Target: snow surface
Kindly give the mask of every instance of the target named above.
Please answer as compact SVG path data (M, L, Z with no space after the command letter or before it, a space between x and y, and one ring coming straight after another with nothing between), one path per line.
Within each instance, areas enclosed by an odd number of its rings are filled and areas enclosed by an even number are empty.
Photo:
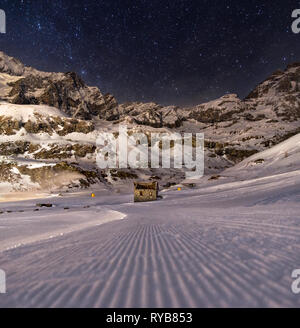
M0 294L0 307L300 307L300 296L291 293L292 271L300 267L300 198L299 135L269 150L253 156L224 173L218 180L203 179L199 189L190 189L183 186L183 191L173 190L161 192L163 199L148 203L133 203L133 194L118 194L112 190L97 190L95 198L91 198L89 193L79 193L48 196L44 199L1 203L0 228L0 268L7 272L7 294ZM55 207L36 210L36 203L52 203ZM263 158L265 162L257 161L257 170L252 169L252 163ZM289 166L281 164L290 157Z
M94 200L88 195L73 195L49 199L56 207L33 212L35 201L2 203L2 210L14 212L0 215L0 267L7 272L8 293L0 296L0 307L214 307L257 307L300 306L300 297L291 292L291 272L300 265L300 171L293 173L270 177L261 184L255 179L239 186L232 183L220 183L213 187L205 186L196 190L171 191L163 193L164 199L151 203L132 204L132 195L98 195ZM98 225L111 219L116 221ZM15 212L24 209L23 213Z
M245 179L271 176L275 174L281 174L294 171L300 169L300 133L279 144L269 149L256 154L246 159L240 163L235 166L224 171L222 175L226 176L230 176L232 175L239 179L246 178Z
M52 107L45 105L20 105L12 104L5 102L0 102L0 116L4 116L13 118L15 120L26 122L29 120L36 122L37 118L35 114L47 117L51 116L56 117L65 117L66 115L58 109L54 107Z

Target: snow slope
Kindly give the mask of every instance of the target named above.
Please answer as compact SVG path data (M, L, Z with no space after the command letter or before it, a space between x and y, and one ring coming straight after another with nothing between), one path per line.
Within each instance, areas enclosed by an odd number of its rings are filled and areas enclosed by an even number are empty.
M22 105L10 104L6 102L0 102L0 116L6 116L19 121L26 122L30 120L35 122L38 119L36 115L50 117L48 116L59 117L67 117L63 112L56 108L44 105Z
M33 232L34 242L6 251L0 251L0 267L7 272L7 294L0 295L0 307L258 307L300 307L300 298L291 292L291 272L300 266L300 187L299 170L242 182L221 183L212 186L204 184L202 188L194 190L170 191L163 193L163 200L151 203L132 204L132 195L98 194L94 200L84 193L50 199L57 207L34 213L34 201L10 203L3 203L1 207L5 213L0 216L0 249L7 248L9 244L22 243ZM126 219L107 223L100 226L94 224L111 210L127 215ZM64 235L59 234L66 229L71 229L87 221L87 227ZM48 226L49 234L57 237L44 240L43 234Z
M62 236L68 233L85 229L89 227L94 227L111 221L124 219L125 215L116 211L104 209L95 208L89 212L89 217L83 209L75 211L71 211L72 216L70 218L70 212L65 209L61 210L60 208L52 210L41 210L39 215L32 216L31 212L28 216L28 212L23 214L19 213L14 215L14 217L7 220L2 220L1 223L2 230L0 234L1 240L0 252L6 250L15 248L38 241L50 239L58 236ZM5 236L3 233L5 230Z
M295 170L300 170L300 134L298 134L285 141L269 149L254 155L246 159L232 168L228 169L224 172L224 175L233 175L245 178L249 178L269 176L271 175L289 172Z

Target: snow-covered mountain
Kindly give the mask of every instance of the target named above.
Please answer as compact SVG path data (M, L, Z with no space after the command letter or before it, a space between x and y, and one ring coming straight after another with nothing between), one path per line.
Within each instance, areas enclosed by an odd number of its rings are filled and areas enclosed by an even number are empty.
M113 96L109 94L103 95L98 88L87 86L79 76L75 72L59 73L52 73L42 72L30 67L25 67L21 62L14 58L8 56L0 51L0 95L1 99L15 104L44 104L58 108L68 115L77 118L91 119L92 115L98 116L105 119L110 119L115 118L117 114L114 110L117 106L117 102Z
M234 175L235 177L246 178L250 179L255 178L266 177L278 174L283 174L289 172L300 170L300 134L296 134L298 135L292 137L277 145L271 148L251 156L235 166L224 171L224 175L230 176Z
M99 132L110 131L117 133L119 124L126 124L131 132L186 132L205 133L205 171L207 175L217 174L239 163L250 156L250 160L257 161L257 168L269 161L262 162L261 154L253 155L270 148L300 132L300 64L289 65L285 71L277 71L259 85L243 100L233 93L204 104L188 108L181 108L174 106L165 107L154 103L134 103L118 104L115 98L109 94L103 95L97 87L90 87L75 73L54 73L42 72L24 65L18 60L0 52L0 153L1 159L0 190L24 190L40 188L45 189L87 187L95 183L102 183L108 186L129 184L132 179L158 179L162 186L180 182L184 177L184 172L179 170L99 170L96 165L96 137ZM284 161L282 165L289 165Z

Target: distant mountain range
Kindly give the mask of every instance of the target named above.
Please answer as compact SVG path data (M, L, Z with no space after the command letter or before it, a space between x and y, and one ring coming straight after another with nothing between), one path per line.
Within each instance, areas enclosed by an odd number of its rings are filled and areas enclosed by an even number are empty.
M152 131L175 132L203 132L205 136L205 171L207 175L217 174L256 153L267 149L299 133L300 129L300 63L289 65L285 71L277 71L259 85L244 99L240 99L234 94L229 94L213 101L188 108L169 106L165 107L154 103L131 103L119 104L112 94L102 94L98 88L87 86L76 73L52 73L42 72L24 65L18 60L0 51L0 193L16 190L66 190L87 187L96 183L108 188L121 189L125 186L131 185L132 179L141 179L158 180L163 187L182 181L184 174L179 170L99 170L95 163L96 137L100 131L118 131L118 124L126 124L131 131L148 133Z

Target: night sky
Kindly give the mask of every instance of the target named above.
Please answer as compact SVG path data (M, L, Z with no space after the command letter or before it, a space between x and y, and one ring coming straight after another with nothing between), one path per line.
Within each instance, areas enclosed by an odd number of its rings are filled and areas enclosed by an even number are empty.
M0 4L0 8L6 11L7 19L7 35L0 34L0 50L18 58L27 65L46 71L77 71L89 85L97 85L102 91L114 94L119 102L132 101L153 101L163 104L192 105L216 98L227 93L236 93L241 97L246 96L255 85L265 79L269 74L291 62L300 61L300 34L293 34L291 28L292 20L291 15L293 10L300 7L300 1L263 0L233 1L211 0L99 0L95 1L61 0L22 0L2 0Z

